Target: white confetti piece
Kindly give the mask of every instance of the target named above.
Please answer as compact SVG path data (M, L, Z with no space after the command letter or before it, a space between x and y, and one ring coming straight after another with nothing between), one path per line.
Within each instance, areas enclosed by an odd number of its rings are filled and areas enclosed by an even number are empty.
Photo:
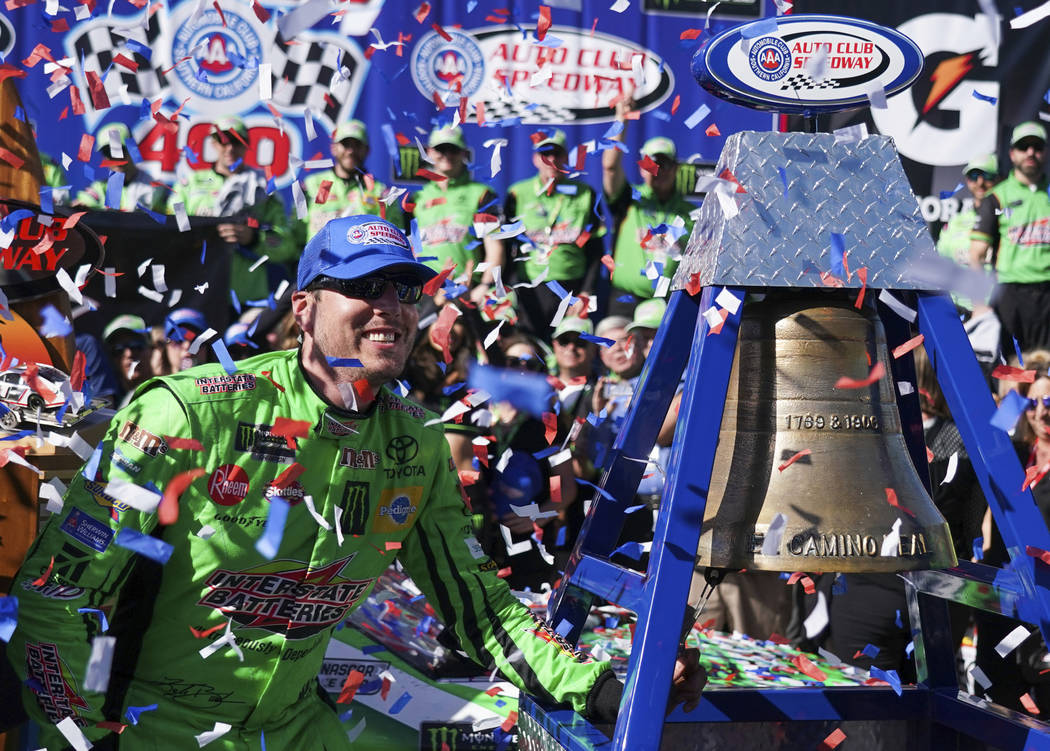
M214 329L209 327L194 339L187 352L191 355L196 355L202 345L213 337L216 336L218 332Z
M738 311L743 301L727 289L724 286L715 299L715 303L721 307L729 311L730 314L735 315Z
M821 46L814 54L807 59L803 67L804 73L813 79L819 82L826 78L827 49Z
M831 652L821 647L818 647L818 654L832 667L839 667L844 664L838 656Z
M949 458L945 476L940 485L949 484L954 478L958 468L959 456L957 450Z
M507 557L513 557L529 551L532 547L532 542L531 538L515 543L512 538L510 530L505 526L501 524L500 530L506 544Z
M986 690L991 687L992 683L985 673L978 665L975 664L970 667L969 673L976 683Z
M837 129L832 132L835 137L836 143L853 142L862 140L869 136L865 123L860 123L850 126Z
M550 323L550 327L553 328L557 327L565 315L569 306L573 299L571 293L562 298Z
M885 90L880 84L875 84L865 92L868 99L873 109L887 110L888 106Z
M87 751L93 747L90 741L85 737L80 729L71 717L67 717L55 724L57 728L71 745L75 751Z
M328 531L331 531L332 527L323 516L318 513L315 508L313 498L309 495L304 495L304 504L310 514L321 527Z
M567 449L558 452L547 458L551 467L554 468L572 459L572 452Z
M630 0L615 0L612 6L608 9L613 12L620 13L624 12L628 8L630 7Z
M654 297L658 298L662 298L666 297L669 291L669 286L672 281L670 277L663 276L658 279L654 292ZM594 302L596 298L591 298L590 302Z
M715 306L710 307L704 311L703 315L709 326L713 328L718 326L723 323L721 315Z
M68 443L68 447L79 457L86 462L89 458L95 449L75 431L69 438Z
M110 677L112 660L116 642L116 638L111 636L97 636L93 638L91 651L84 677L84 688L89 691L103 693L107 690Z
M818 635L825 630L829 622L829 618L826 598L823 591L817 591L818 600L816 605L809 615L805 620L803 625L807 638L812 638Z
M715 194L721 209L726 219L731 219L735 217L740 213L734 198L718 189Z
M240 662L244 662L244 656L242 650L236 643L236 638L231 629L232 623L232 619L227 622L226 629L221 637L198 651L203 659L205 659L224 647L228 647L233 650Z
M202 539L208 539L215 534L216 530L209 525L205 525L198 531L196 536Z
M333 508L335 522L334 527L337 539L337 544L341 547L344 540L341 524L342 509L335 505Z
M330 0L309 0L281 17L277 24L283 38L289 40L294 39L299 33L312 26L319 21L331 11L331 5Z
M763 556L778 556L781 543L788 519L786 515L779 511L773 519L768 528L764 537L761 552Z
M883 289L880 294L878 299L892 309L899 316L910 322L914 322L917 317L916 311L903 303L895 297L887 290Z
M160 494L139 485L119 479L111 479L107 485L106 494L138 510L148 513L154 513L161 499Z
M272 99L272 65L269 63L261 63L258 65L259 87L259 99L265 101Z
M362 734L366 727L366 719L362 717L362 719L352 729L347 732L347 738L352 744Z
M631 58L631 66L634 84L636 88L640 88L645 85L646 77L644 67L644 56L640 54L634 54Z
M69 297L73 301L79 304L83 304L83 299L80 290L71 278L65 268L59 268L55 275L56 280Z
M105 267L104 284L104 293L107 298L116 298L116 286L115 267Z
M484 732L501 726L503 722L503 718L496 716L492 716L475 720L472 724L472 730L475 732Z
M1004 658L1020 645L1031 633L1028 629L1020 625L1013 630L996 645L995 650L1000 656Z
M489 349L497 340L500 334L501 329L506 321L506 319L502 319L493 330L488 333L485 338L483 344L484 349Z
M486 148L492 148L493 150L490 160L490 176L494 178L501 170L501 149L510 142L506 139L489 139L484 142L483 146Z
M701 104L684 122L685 126L691 130L695 128L698 124L710 114L711 110L709 106L705 104Z
M64 506L63 497L66 491L66 487L63 482L56 477L46 483L42 483L39 488L39 497L46 500L46 510L51 513L56 514L61 512Z
M471 407L461 401L458 400L448 407L440 417L429 420L424 424L427 426L434 424L439 424L453 419L470 411Z
M152 264L151 271L154 289L162 293L167 291L167 289L165 278L165 266L162 264Z
M296 214L297 218L303 220L307 219L308 209L307 201L302 188L298 180L293 180L291 185Z
M176 218L177 225L180 232L186 232L190 230L190 225L184 202L173 202L171 206L173 212Z
M528 84L533 87L543 84L550 80L553 76L553 67L548 65L533 73Z
M901 519L898 517L893 524L891 530L884 538L881 547L880 555L884 557L897 557L900 545L900 533Z
M1043 4L1016 17L1010 20L1010 27L1013 29L1019 29L1028 27L1041 20L1050 16L1050 1Z
M229 724L216 721L212 730L204 732L195 736L198 743L199 747L203 747L223 736L231 730L232 726Z
M905 396L914 393L914 387L911 382L907 381L901 381L897 383L898 388L900 395Z
M164 294L140 285L137 290L140 295L149 299L157 303L162 303L164 298Z

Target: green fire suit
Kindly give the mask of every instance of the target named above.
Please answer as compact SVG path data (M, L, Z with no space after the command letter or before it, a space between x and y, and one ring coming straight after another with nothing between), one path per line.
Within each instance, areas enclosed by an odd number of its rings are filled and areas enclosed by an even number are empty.
M241 750L274 749L342 749L350 747L336 715L317 693L317 676L331 631L367 594L396 555L464 649L482 663L494 663L508 679L532 694L591 714L614 680L609 665L577 655L515 599L477 543L441 426L422 424L432 414L384 389L366 413L351 413L328 406L309 386L294 350L264 354L241 362L235 375L210 364L148 382L114 419L101 445L97 471L73 479L61 512L53 515L27 556L13 587L20 600L19 621L6 653L25 683L26 707L43 728L42 742L64 745L53 724L70 716L93 742L109 734L99 721L127 723L127 709L147 707L119 738L119 749L197 749L195 736L223 722L233 727L207 748ZM204 470L180 496L177 521L164 525L138 502L131 504L119 480L162 492L174 478L196 467ZM117 637L112 673L105 693L85 690L85 670L94 637L101 636L98 608L115 601L108 635ZM255 549L276 497L290 504L275 556L269 560ZM128 529L174 546L164 566L123 546ZM305 422L304 435L288 439L274 423L279 418Z

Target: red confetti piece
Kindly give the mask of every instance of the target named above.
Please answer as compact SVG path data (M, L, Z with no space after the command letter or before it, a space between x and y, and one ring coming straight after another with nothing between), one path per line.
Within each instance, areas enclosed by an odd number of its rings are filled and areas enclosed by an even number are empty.
M927 460L932 463L934 461L935 457L934 453L928 448L926 450Z
M1022 487L1022 491L1026 490L1037 485L1050 470L1050 463L1041 468L1033 466L1026 469L1026 476Z
M178 521L179 501L183 493L196 478L208 473L204 468L195 468L178 474L167 483L157 510L159 523L163 525L171 525Z
M1026 546L1025 551L1028 556L1041 560L1045 564L1050 565L1050 552L1044 550L1033 546Z
M498 578L505 578L511 575L512 569L510 566L499 569L496 574Z
M801 579L805 575L801 572L793 572L786 581L786 585L789 586L793 585Z
M72 370L70 376L70 383L71 389L75 392L81 391L84 383L86 370L86 356L81 350L77 350L75 354Z
M110 107L110 102L102 81L98 73L94 71L85 71L89 92L93 106L97 110L102 110Z
M285 438L288 448L295 450L297 445L294 439L300 437L307 437L312 426L311 421L295 420L278 416L274 421L271 433Z
M702 288L700 281L700 273L698 272L692 274L685 287L687 292L691 295L695 295L699 294Z
M1028 693L1024 693L1018 698L1024 707L1030 714L1039 715L1040 711L1034 700Z
M797 654L791 660L792 664L801 672L816 681L823 682L827 680L827 675L816 666L812 661L802 654Z
M511 710L501 726L501 730L506 733L509 733L511 729L515 726L518 716L518 712Z
M434 172L424 168L419 168L414 175L432 181L438 182L447 180L447 176Z
M551 412L544 412L542 416L542 420L545 427L545 438L549 446L553 441L557 434L557 416Z
M252 0L252 9L260 22L265 23L270 19L270 13L256 0Z
M815 594L816 590L815 585L813 581L809 576L803 575L800 580L803 587L805 593L810 595Z
M47 569L35 580L31 583L35 587L40 587L44 585L50 576L53 568L54 560L54 556L51 556Z
M644 155L643 159L637 162L639 169L649 173L655 176L659 173L659 166L648 155Z
M768 641L771 641L776 644L780 645L789 644L791 641L775 632L769 635Z
M430 13L431 7L428 2L423 2L414 12L414 16L418 23L422 24Z
M1018 382L1033 383L1036 376L1036 370L1026 370L1019 368L1006 365L998 365L991 374L993 378Z
M589 240L591 235L590 230L584 230L579 233L576 240L575 243L578 247L584 247Z
M488 451L486 446L474 444L473 449L474 456L478 459L479 463L488 469Z
M9 64L0 65L0 82L10 77L20 78L24 78L28 75L25 70L21 70Z
M120 734L129 726L115 721L101 721L96 723L96 727Z
M222 27L226 29L227 25L222 9L219 4L218 0L213 0L213 6L219 15Z
M439 274L426 283L423 288L424 295L433 296L441 287L445 281L456 268L455 262L451 258L446 260L446 265Z
M0 147L0 159L9 164L16 169L20 169L24 164L24 160L5 148Z
M778 466L778 471L782 472L803 457L809 455L813 452L807 448L796 453L785 462Z
M846 738L846 734L840 729L836 729L826 737L817 748L817 751L830 751L838 746Z
M189 626L189 628L194 637L200 639L207 638L211 635L226 627L226 623L221 623L202 631Z
M267 371L260 371L260 375L267 379L273 386L283 393L285 390L285 388L279 384L273 379L271 375L271 371L265 370Z
M392 683L391 678L384 677L382 680L381 697L384 701L387 700Z
M113 62L124 67L133 72L137 72L139 66L138 63L122 54L118 54L113 58Z
M885 368L881 362L876 362L869 374L866 378L859 380L852 379L846 376L840 377L835 384L835 388L840 389L850 389L863 388L873 384L882 378L885 374Z
M894 489L890 488L885 488L887 502L892 506L902 511L915 519L916 515L913 511L901 505L900 504L897 495Z
M484 692L489 696L492 697L497 695L501 693L502 691L501 687L497 686L493 686L488 689Z
M671 114L674 115L679 107L680 105L681 99L680 95L676 95L673 101L671 108Z
M385 547L387 551L400 549L402 546L402 542L390 541L385 542Z
M352 386L358 399L359 404L369 404L375 397L375 391L364 377L354 382Z
M920 334L895 348L892 352L894 359L897 359L919 346L924 342L924 335Z
M86 111L80 96L78 87L74 85L69 88L72 109L74 115L83 115Z
M737 186L735 193L746 193L747 192L734 175L727 167L718 176L720 179L727 180L733 183Z
M458 470L459 481L465 486L470 486L476 484L480 478L480 472L473 470Z
M692 40L697 38L703 33L703 29L688 29L681 32L680 36L680 40Z
M705 131L705 135L713 137L721 136L721 132L715 123L710 124Z
M437 23L433 23L431 26L434 31L447 41L453 41L451 36Z
M204 447L198 439L177 437L169 436L165 436L165 440L169 443L170 448L203 451Z
M861 267L856 272L858 277L861 281L862 285L855 303L855 308L858 309L862 307L865 295L867 283L868 271L867 267Z
M539 5L539 17L537 21L536 36L538 41L543 41L547 32L551 26L551 11L550 7L543 5Z
M330 180L323 180L314 199L315 204L322 205L327 202L333 182Z
M43 381L39 378L39 366L35 363L30 363L26 365L25 370L22 375L22 379L29 387L33 391L39 394L44 398L46 402L50 402L57 398L57 394L45 386Z
M561 476L557 475L552 475L550 478L550 498L553 503L561 503L562 499L561 480Z
M357 691L364 682L365 674L359 670L355 669L350 671L345 681L336 703L340 704L352 702Z
M483 102L477 102L475 105L477 125L482 127L485 123L485 106Z
M80 161L86 162L90 161L95 139L90 135L86 133L82 134L78 150L77 157Z
M306 471L305 467L297 462L293 462L272 481L271 485L275 488L286 488L294 482Z

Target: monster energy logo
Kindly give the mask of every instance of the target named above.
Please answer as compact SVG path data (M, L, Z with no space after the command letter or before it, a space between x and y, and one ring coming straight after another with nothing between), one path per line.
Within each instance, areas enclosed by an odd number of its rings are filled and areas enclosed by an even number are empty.
M457 741L459 734L458 729L445 726L429 728L429 732L430 748L435 750L442 749L447 745L448 751L457 751Z
M344 534L355 535L364 535L368 520L370 508L369 495L369 486L368 482L348 481L345 485L341 503L342 515L340 522L341 529Z
M498 748L505 746L506 742L498 742L492 729L475 731L471 723L441 723L423 722L420 727L420 751L494 751Z
M416 177L416 173L419 169L421 165L421 156L418 149L414 143L398 147L398 152L399 163L396 171L399 176L399 182L411 182L422 183L423 179Z

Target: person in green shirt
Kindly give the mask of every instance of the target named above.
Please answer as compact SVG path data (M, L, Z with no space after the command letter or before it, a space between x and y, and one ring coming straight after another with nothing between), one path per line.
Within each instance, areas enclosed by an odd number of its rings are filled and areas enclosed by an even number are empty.
M289 276L286 263L295 260L301 246L296 244L282 201L276 193L267 194L267 179L260 171L250 168L245 162L250 136L245 124L237 117L223 117L216 121L211 138L218 154L213 167L190 171L176 182L167 207L168 214L227 218L231 220L217 225L219 237L233 248L231 267L231 285L239 300L264 300L281 279ZM270 263L258 264L264 256Z
M307 218L297 223L298 234L301 244L305 244L307 238L313 236L331 219L344 216L369 214L381 217L403 229L407 227L399 201L390 197L394 190L376 180L365 168L365 162L370 152L368 133L365 124L359 120L351 120L339 125L333 132L330 147L334 165L332 169L309 174L304 180L304 192L307 203Z
M1021 351L1050 347L1050 317L1046 313L1050 305L1050 197L1045 169L1046 129L1042 124L1031 121L1017 125L1011 134L1009 154L1013 168L1009 176L992 189L981 206L971 238L970 266L982 269L990 253L998 278L999 286L993 298L993 307L1002 325L1001 345L1004 352L1014 352L1014 339Z
M498 214L497 196L489 186L472 180L466 166L467 151L461 129L457 127L436 128L429 136L427 154L434 172L445 179L428 181L424 187L415 194L413 215L417 222L422 249L422 261L436 271L441 271L450 260L456 265L453 278L470 270L470 298L476 303L482 303L493 282L495 269L502 267L504 259L503 241L487 235L479 241L474 233L475 217L479 214ZM485 264L483 271L476 270L480 260Z
M594 190L583 182L568 178L566 136L563 130L534 134L533 164L538 171L534 177L514 183L509 190L505 205L505 214L510 222L522 221L524 231L519 236L518 255L526 256L524 263L516 264L518 277L531 286L518 286L520 306L519 313L525 325L545 342L551 342L551 323L562 299L543 282L558 281L567 292L593 294L596 290L599 261L604 250L601 240L606 230L596 210L596 196Z
M684 199L676 186L678 167L676 146L669 138L654 137L645 142L641 150L642 162L640 168L643 184L636 187L628 184L622 162L622 154L618 148L607 148L603 153L603 189L617 227L615 238L608 312L612 315L632 316L637 301L665 295L692 230L693 220L690 215L696 207ZM616 104L617 119L624 124L635 104L629 97ZM625 129L614 138L622 141Z
M978 216L978 211L985 196L999 181L998 170L998 159L993 153L970 160L963 169L965 185L972 197L972 205L962 209L948 220L939 234L936 247L940 255L950 258L962 266L969 266L970 237ZM967 309L972 308L970 301L953 294L956 305Z
M107 201L108 180L96 180L77 195L73 205L96 210L111 208L123 211L133 211L140 204L151 211L163 211L166 201L166 191L151 175L139 169L128 150L132 137L128 126L123 123L106 123L97 130L95 137L95 149L100 151L105 162L109 162L112 173L123 173L119 206L108 206Z

